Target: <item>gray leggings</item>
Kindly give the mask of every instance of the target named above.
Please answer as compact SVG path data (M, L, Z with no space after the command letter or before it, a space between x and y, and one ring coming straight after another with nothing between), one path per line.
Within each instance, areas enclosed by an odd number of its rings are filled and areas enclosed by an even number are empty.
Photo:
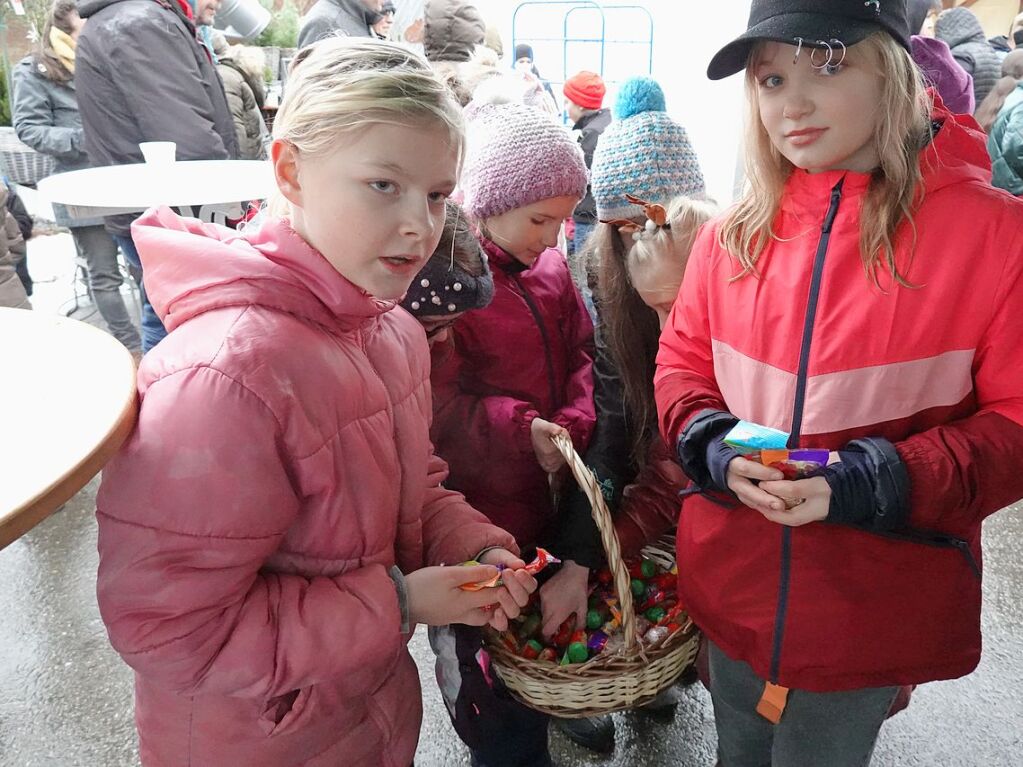
M897 687L874 688L843 692L819 693L791 690L780 722L775 726L755 711L765 685L747 663L730 659L712 643L708 643L710 666L710 684L719 743L719 754L723 767L863 767L869 765L881 725L898 691Z
M140 350L140 339L138 331L131 320L121 293L122 278L117 259L117 245L102 225L73 228L71 231L77 251L87 264L91 297L113 336L131 351Z

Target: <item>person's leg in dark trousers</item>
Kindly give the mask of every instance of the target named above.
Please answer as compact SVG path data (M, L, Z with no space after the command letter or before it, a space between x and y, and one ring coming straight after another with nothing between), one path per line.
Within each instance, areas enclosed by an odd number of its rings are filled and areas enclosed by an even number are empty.
M709 643L710 684L719 743L718 750L723 767L804 767L808 765L826 765L830 767L866 767L870 762L881 725L898 690L895 686L832 693L814 693L791 689L780 723L775 726L757 713L756 708L765 684L746 663L729 659L714 643Z
M481 644L481 631L477 628L459 625L447 627L431 627L429 631L430 643L437 657L436 666L438 685L457 734L470 750L474 767L546 767L551 764L548 746L548 717L523 705L512 698L492 669L485 675L477 657Z
M147 353L166 336L167 332L148 299L145 289L144 278L139 283L142 306L142 353ZM132 239L126 236L115 235L114 239L123 252L128 263L141 275L142 267L138 252Z
M24 288L27 295L31 296L33 292L33 281L30 275L28 265L28 256L26 252L25 258L21 259L15 266L16 273L20 280Z
M78 254L86 261L92 297L100 314L114 337L131 351L139 351L141 344L139 333L132 322L120 291L122 278L117 259L118 247L111 236L102 225L75 228L71 230Z

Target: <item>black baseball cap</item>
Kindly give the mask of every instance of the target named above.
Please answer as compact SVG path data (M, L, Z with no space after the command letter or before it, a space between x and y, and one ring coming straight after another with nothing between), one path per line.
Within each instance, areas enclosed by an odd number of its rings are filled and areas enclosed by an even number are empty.
M907 16L907 0L753 0L746 32L720 50L711 60L707 73L711 80L723 79L744 69L754 46L761 41L772 41L795 45L801 39L804 47L825 47L837 41L848 47L860 42L878 31L886 31L909 52L910 34Z

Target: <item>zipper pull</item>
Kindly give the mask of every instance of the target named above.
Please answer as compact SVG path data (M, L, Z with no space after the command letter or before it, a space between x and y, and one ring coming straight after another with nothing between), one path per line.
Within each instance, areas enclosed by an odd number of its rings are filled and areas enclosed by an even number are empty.
M843 177L835 186L831 191L829 207L821 228L822 233L830 233L835 218L837 214L839 203L841 198L842 190L845 178Z
M943 536L943 540L948 544L954 547L960 551L966 559L968 564L975 576L979 579L982 577L981 570L967 541L962 539L950 536Z

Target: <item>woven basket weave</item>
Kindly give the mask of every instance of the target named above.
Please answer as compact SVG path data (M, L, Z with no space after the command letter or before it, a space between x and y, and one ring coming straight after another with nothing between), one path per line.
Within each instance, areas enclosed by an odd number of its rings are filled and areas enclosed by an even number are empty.
M0 168L5 176L15 183L26 186L35 186L39 181L52 173L55 166L54 158L37 152L23 143L18 139L14 129L9 127L1 127L0 132Z
M595 477L575 451L568 437L561 435L552 440L564 456L579 485L589 500L613 576L613 586L621 607L625 647L617 653L603 652L585 663L562 666L552 663L525 659L513 653L502 644L496 634L488 634L487 643L493 666L513 695L531 708L562 718L582 718L633 708L649 701L675 681L695 660L699 643L699 633L687 617L681 627L656 647L645 647L636 638L636 619L629 577L610 515ZM660 565L673 563L673 555L664 551L649 553Z

